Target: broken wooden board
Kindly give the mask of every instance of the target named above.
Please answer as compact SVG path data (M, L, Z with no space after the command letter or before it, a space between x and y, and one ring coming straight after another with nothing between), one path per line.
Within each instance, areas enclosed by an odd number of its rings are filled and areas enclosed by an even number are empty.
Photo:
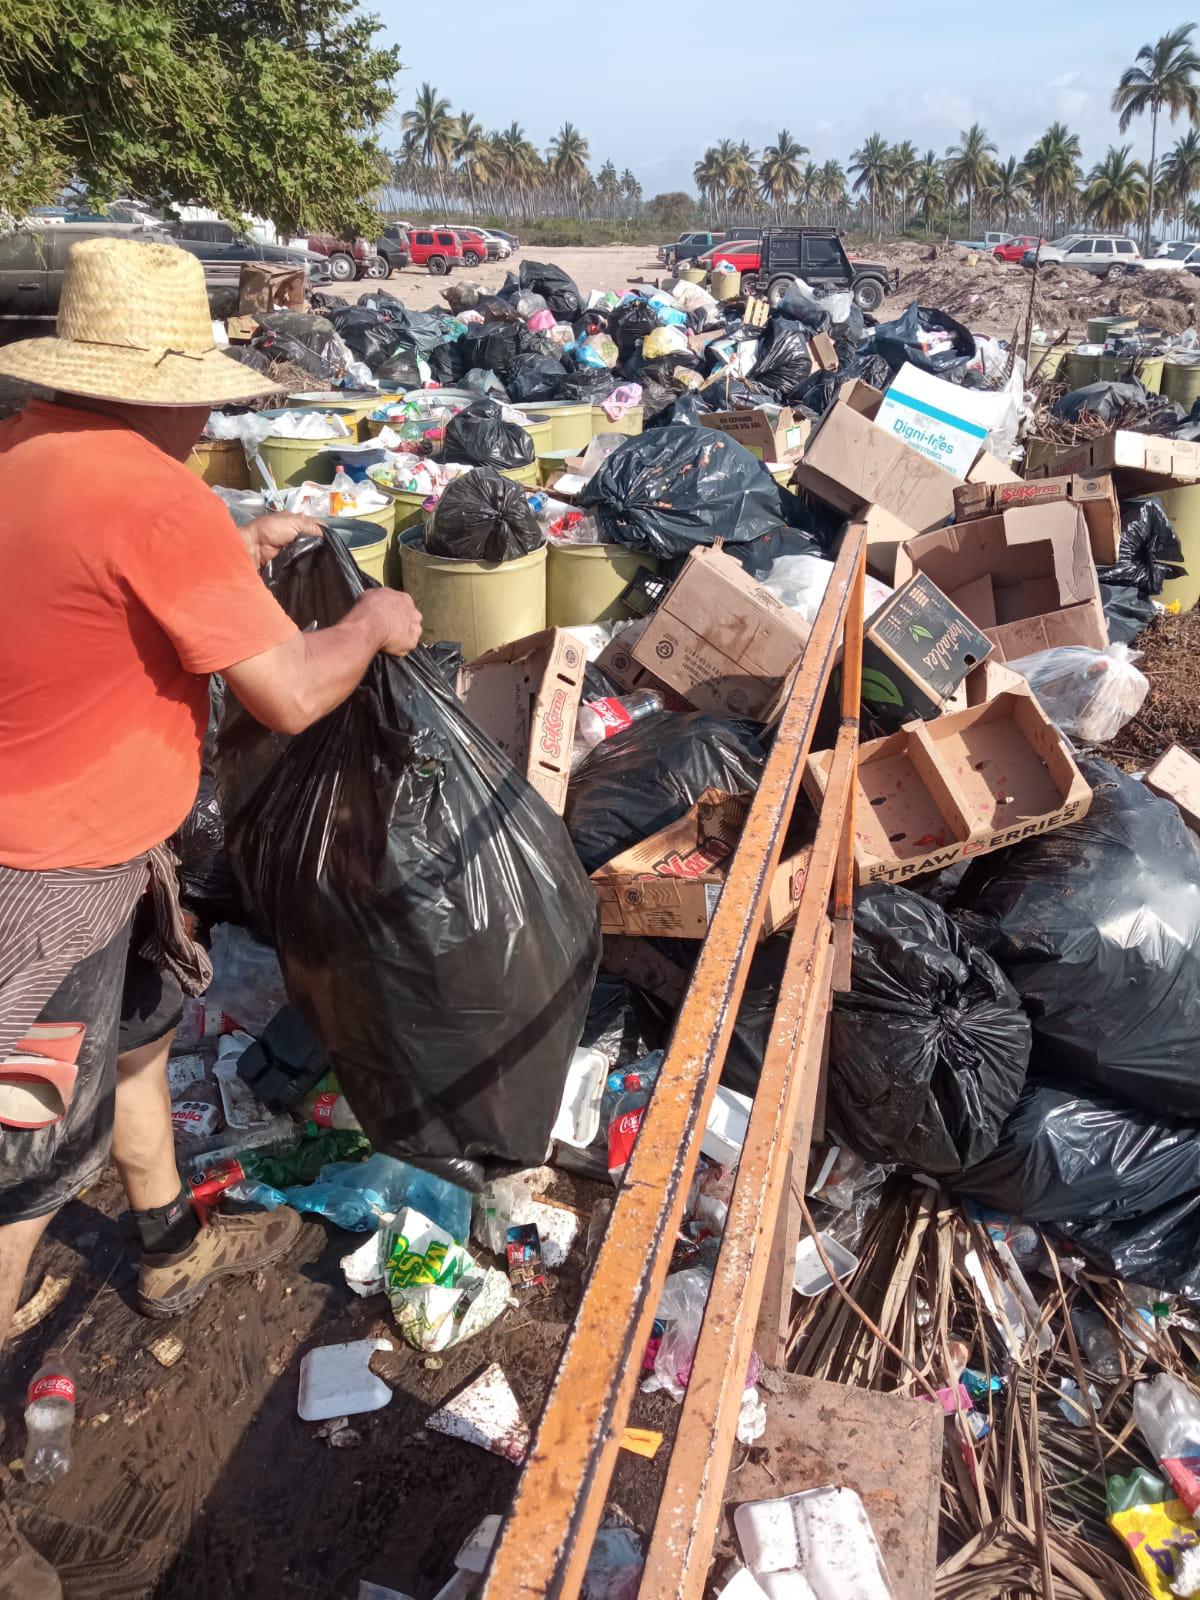
M940 1407L904 1396L859 1389L829 1381L771 1372L759 1386L767 1409L767 1430L744 1465L732 1472L726 1486L726 1512L716 1556L737 1553L731 1511L745 1501L776 1498L831 1484L855 1489L862 1498L889 1574L894 1600L927 1600L934 1594L944 1419Z

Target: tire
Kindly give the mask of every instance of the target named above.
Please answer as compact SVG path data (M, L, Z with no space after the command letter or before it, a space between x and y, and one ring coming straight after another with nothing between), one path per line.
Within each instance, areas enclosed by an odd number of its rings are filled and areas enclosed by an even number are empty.
M885 298L883 286L874 278L863 278L856 281L853 286L853 296L856 304L863 312L872 312L880 306Z
M797 279L790 277L780 277L771 281L767 294L768 303L772 311L776 309L791 285L795 283Z
M739 286L743 294L757 294L759 286L759 276L754 273L745 273L740 276L740 282ZM711 283L711 270L709 276Z
M1134 269L1125 265L1114 263L1107 270L1104 274L1104 281L1108 282L1120 279L1130 275Z
M388 278L391 273L391 265L383 255L377 255L368 259L364 266L363 275L368 280L382 280Z
M480 263L481 258L476 251L471 250L464 251L463 259L466 266L472 268L477 267Z
M431 275L440 276L446 275L448 268L448 263L444 256L436 255L430 257L427 262L428 270Z
M340 252L329 256L329 261L331 277L337 282L349 282L355 278L356 266L352 256Z

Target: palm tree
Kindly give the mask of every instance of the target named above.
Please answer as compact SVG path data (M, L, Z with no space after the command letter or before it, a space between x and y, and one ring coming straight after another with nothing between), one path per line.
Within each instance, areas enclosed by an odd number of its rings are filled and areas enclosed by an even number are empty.
M493 135L492 143L496 152L499 174L510 194L510 203L519 202L523 214L529 214L525 202L528 190L534 177L540 170L541 164L536 151L518 123L514 121L506 131Z
M1095 165L1089 174L1083 197L1084 204L1102 228L1117 231L1134 219L1147 200L1147 173L1141 162L1131 159L1131 145L1118 148L1110 146L1103 160Z
M714 149L712 153L716 177L716 191L723 201L727 228L729 221L729 194L738 173L741 163L739 149L730 139L722 139Z
M710 146L700 161L696 163L693 169L693 178L710 220L715 214L715 208L720 179L716 148Z
M614 163L609 159L602 164L596 180L598 202L609 219L614 218L621 195L620 183Z
M890 168L891 182L898 194L899 206L899 225L896 231L903 234L907 220L908 199L920 162L918 152L910 140L905 140L891 150Z
M1053 221L1058 207L1072 190L1077 178L1081 148L1079 138L1060 122L1054 122L1026 154L1024 162L1027 183L1040 208L1039 227L1042 233L1051 232L1046 219Z
M786 210L788 199L800 189L800 157L809 154L808 149L795 141L787 129L781 129L776 137L775 143L764 148L760 171L760 186L764 198L775 203L777 221Z
M913 181L913 195L920 204L926 233L930 232L931 208L942 201L945 193L945 185L940 161L934 150L928 149L919 163Z
M550 169L563 185L566 192L574 197L576 210L579 215L579 190L589 175L587 164L590 152L587 140L569 120L562 127L551 143L548 153Z
M1186 114L1193 121L1200 119L1200 89L1193 79L1200 68L1200 60L1189 42L1196 24L1182 25L1140 49L1133 65L1124 71L1112 98L1112 109L1119 112L1119 132L1125 134L1134 118L1149 110L1151 116L1151 143L1142 249L1148 254L1155 202L1155 172L1159 113L1165 109L1172 123L1179 114Z
M1159 165L1157 181L1162 187L1163 193L1176 204L1182 222L1187 211L1193 194L1200 186L1200 133L1191 127L1163 158Z
M629 209L629 213L632 218L641 202L643 193L642 186L633 174L630 169L626 168L622 172L620 181L621 193Z
M949 189L953 194L965 189L968 207L967 230L969 235L973 234L973 207L976 194L987 185L990 180L994 165L992 158L998 151L980 124L976 123L961 132L959 145L948 147L946 176Z
M1028 198L1024 168L1015 157L1010 157L1003 163L994 165L991 179L986 192L991 202L1003 210L1003 228L1005 232L1009 231L1010 216L1014 209L1024 206Z
M837 160L829 159L823 165L820 172L818 189L820 198L828 208L827 214L829 223L833 223L836 210L840 209L845 200L845 172Z
M451 113L449 100L440 96L432 85L427 82L422 84L413 108L402 115L402 126L414 132L417 136L426 164L436 168L439 176L443 208L448 209L445 175L457 132L457 123Z
M758 201L756 158L750 146L744 142L736 148L731 179L728 189L729 206L750 215L756 210Z
M490 174L493 155L491 146L482 124L470 113L464 110L456 120L456 133L453 141L452 156L455 163L467 179L473 216L476 209L476 184L485 182Z
M807 222L809 210L813 201L818 195L820 183L820 168L811 160L806 163L800 172L796 188L796 193L801 209L802 219Z
M891 174L890 161L891 152L887 142L879 132L870 135L859 150L852 152L849 171L857 175L852 189L857 193L866 192L870 200L872 236L877 234L876 220L878 203L881 196L886 193Z

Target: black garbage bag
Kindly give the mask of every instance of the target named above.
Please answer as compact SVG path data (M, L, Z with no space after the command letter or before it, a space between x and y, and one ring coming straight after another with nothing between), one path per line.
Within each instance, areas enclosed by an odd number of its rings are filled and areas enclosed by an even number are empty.
M888 362L874 350L873 339L869 339L845 361L840 358L839 368L833 372L814 372L807 382L800 387L792 403L820 418L836 401L842 388L856 378L882 391L888 387L894 374Z
M751 576L761 581L769 576L774 565L781 557L800 554L822 555L826 547L824 539L814 532L801 527L782 526L748 542L728 545L727 552L731 558L739 562ZM835 536L844 522L832 531ZM801 507L806 513L809 507Z
M464 347L462 339L455 339L434 348L427 357L432 382L444 386L457 385L474 363L471 351Z
M775 307L775 311L781 316L793 322L801 324L811 333L829 332L833 325L829 309L805 289L799 281L790 282Z
M645 426L649 428L659 428L678 424L691 427L702 426L702 417L710 408L705 402L705 397L699 392L688 392L673 400L647 420Z
M477 366L493 370L505 381L514 368L519 355L520 327L514 323L491 323L469 327L457 342L463 372Z
M677 714L663 711L644 718L593 748L573 773L568 791L565 819L572 841L588 872L593 872L622 851L681 818L709 786L734 793L757 789L765 754L750 724L725 721L701 712Z
M442 343L460 338L460 326L454 318L440 311L416 312L407 310L399 301L392 301L395 308L393 314L398 325L402 327L409 343L423 355L427 356Z
M964 325L944 312L912 303L897 320L876 326L871 343L873 351L885 361L893 376L906 361L924 371L952 381L960 380L968 364L976 355L975 338ZM950 335L950 346L936 354L926 353L920 336L938 333Z
M562 365L563 347L544 333L534 333L523 327L519 332L517 340L518 358L530 355L545 358L553 358Z
M209 678L210 716L202 757L198 794L186 818L167 843L177 858L177 875L182 906L208 925L224 921L243 922L245 914L233 864L226 848L224 821L216 790L215 767L217 735L223 709L225 689L224 680L218 674Z
M583 311L583 300L575 283L557 266L529 260L521 261L519 272L519 288L542 296L558 321L572 323Z
M1200 1077L1196 1052L1200 1029L1200 844L1173 803L1156 797L1135 780L1099 758L1084 758L1079 764L1094 793L1090 811L1081 821L976 860L964 877L952 904L952 915L968 939L990 952L1015 987L1034 1024L1033 1066L1049 1076L1070 1076L1091 1089L1158 1113L1200 1117Z
M1200 398L1193 403L1192 410L1175 423L1162 425L1158 431L1183 441L1194 442L1200 441Z
M1160 593L1165 581L1186 576L1182 549L1173 525L1159 499L1153 497L1123 501L1120 506L1121 528L1117 561L1114 565L1097 569L1101 580L1109 584L1134 586L1143 598Z
M1150 423L1165 432L1183 417L1182 409L1173 403L1150 391L1136 377L1124 382L1097 382L1069 392L1055 401L1051 412L1065 420L1078 422L1086 413L1104 423L1115 424L1119 419L1124 427L1135 421L1143 425Z
M808 352L808 338L802 328L780 317L773 317L759 344L759 350L751 375L755 384L771 391L780 404L789 404L813 372L813 364Z
M452 313L456 313L475 308L483 291L476 285L463 282L453 282L441 293Z
M1137 587L1115 585L1101 581L1099 586L1103 609L1108 629L1110 643L1129 643L1140 634L1157 613L1153 602L1141 594Z
M855 899L851 991L835 994L831 1021L827 1120L840 1141L868 1160L905 1166L937 1176L955 1173L989 1155L1024 1085L1030 1055L1031 1025L1012 986L992 959L967 941L940 907L903 888L889 885L864 890Z
M331 321L326 316L311 316L296 312L270 312L263 315L251 340L251 348L262 352L272 363L286 361L303 368L326 385L341 377L346 368L348 352Z
M535 459L533 440L524 428L503 419L501 405L483 396L452 417L446 424L443 454L445 461L501 469L530 465Z
M355 359L363 361L373 373L403 345L412 343L405 336L403 327L388 310L373 310L357 306L347 306L341 310L328 313L329 319Z
M559 385L564 377L564 370L560 361L554 357L531 355L520 355L505 381L510 397L517 403L547 401L557 398Z
M448 484L426 524L425 542L428 554L442 558L497 563L515 559L536 550L543 541L541 529L520 486L488 467L460 475Z
M494 372L480 368L471 368L460 380L462 387L482 396L505 402L509 397L505 386Z
M339 708L291 740L267 732L228 696L218 747L218 783L231 849L248 903L276 947L291 999L316 1033L373 1147L477 1187L489 1157L532 1166L543 1160L594 984L600 942L594 891L579 867L562 824L505 756L470 720L422 649L403 659L377 655L360 685ZM337 536L292 543L265 571L269 587L301 628L337 622L369 584Z
M598 404L609 396L618 385L619 380L610 371L585 367L570 371L564 370L559 380L557 398L565 402Z
M622 359L634 351L640 351L642 340L659 326L658 315L649 302L637 296L622 302L608 314L608 332L617 344Z
M782 491L766 467L736 440L713 429L673 425L631 438L606 459L578 496L579 505L594 509L605 539L662 557L685 555L697 545L710 545L719 537L732 546L775 531L785 519Z
M384 289L368 289L359 295L357 302L358 306L373 309L384 309L393 314L407 314L404 302L395 295Z
M475 303L474 309L478 311L488 323L524 323L519 310L512 302L498 295L481 294Z
M250 345L231 344L229 348L221 353L260 373L268 373L275 359L268 352Z
M999 1211L1050 1227L1102 1267L1122 1279L1194 1298L1200 1296L1200 1128L1195 1121L1170 1116L1171 1106L1140 1109L1074 1087L1031 1079L991 1154L978 1165L949 1180L951 1188Z
M402 345L389 357L373 369L376 380L405 391L422 388L423 378L418 362L418 353L414 347Z

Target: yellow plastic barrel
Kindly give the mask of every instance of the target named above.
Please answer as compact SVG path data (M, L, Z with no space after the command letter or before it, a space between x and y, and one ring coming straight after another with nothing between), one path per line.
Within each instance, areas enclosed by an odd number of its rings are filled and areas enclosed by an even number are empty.
M382 405L399 399L395 393L329 390L290 396L287 403L289 409L309 411L314 410L342 415L361 441L370 435L366 425L370 413Z
M533 441L535 456L540 456L553 448L553 422L548 418L539 418L529 417L527 421L521 425Z
M1070 351L1063 365L1063 375L1070 391L1095 383L1098 379L1098 372L1101 355L1083 352L1078 348Z
M1061 374L1064 363L1069 352L1064 344L1053 346L1042 343L1033 342L1030 347L1028 370L1031 377L1040 382L1047 382Z
M576 458L583 453L580 449L570 448L571 449L549 451L537 457L541 483L545 485L551 477L565 469L568 461Z
M397 540L403 589L411 595L423 617L422 641L428 643L447 641L459 643L466 659L546 628L546 546L511 561L493 564L443 559L429 555L423 548L424 527L406 530Z
M699 285L703 284L707 274L703 268L692 266L685 266L678 272L678 277L683 281Z
M656 571L660 568L657 558L635 552L620 544L574 544L553 542L549 546L546 573L546 627L575 626L629 617L632 613L620 602L620 596L641 567Z
M711 292L715 300L719 303L727 302L737 298L741 288L741 273L734 271L730 272L718 270L714 270L711 275Z
M593 437L593 408L589 402L539 402L521 405L521 410L533 419L551 421L551 450L556 451L568 450L573 454L582 454Z
M1156 393L1160 390L1163 374L1163 358L1159 356L1133 357L1126 355L1106 355L1099 358L1097 376L1100 381L1111 382L1127 381L1130 375L1140 380L1147 389Z
M360 513L352 517L336 517L325 519L325 525L337 531L346 544L360 569L381 584L385 582L389 551L394 539L394 509L390 505L375 512Z
M502 475L519 484L537 489L541 483L541 476L538 462L536 458L533 462L510 468L500 469Z
M1110 335L1132 333L1138 326L1136 318L1111 315L1087 320L1087 339L1089 343L1103 343Z
M395 507L395 527L398 534L417 524L422 523L426 514L424 509L426 496L412 491L389 491L392 495Z
M1200 398L1200 359L1185 360L1176 358L1165 360L1163 367L1161 393L1190 412L1196 400Z
M194 446L185 463L188 468L210 486L234 489L248 489L253 486L242 443L238 440L202 440Z
M639 435L643 432L644 422L644 408L641 404L630 407L615 421L609 418L599 405L594 407L593 422L593 429L596 436L606 433L615 433L633 436Z
M1176 601L1184 611L1194 608L1200 600L1200 483L1171 490L1156 495L1174 526L1183 554L1183 563L1187 570L1187 576L1166 581L1158 598L1165 605Z

